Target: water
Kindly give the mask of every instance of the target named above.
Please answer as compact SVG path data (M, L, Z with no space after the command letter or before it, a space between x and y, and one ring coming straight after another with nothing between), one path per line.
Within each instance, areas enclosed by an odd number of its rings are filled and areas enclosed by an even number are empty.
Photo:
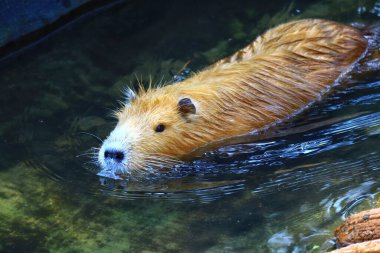
M2 62L0 68L1 91L0 96L0 252L323 252L333 247L333 231L343 218L354 212L375 206L380 188L378 181L380 170L380 72L374 71L350 76L324 99L281 127L279 134L249 143L232 145L208 152L195 161L181 165L177 169L158 178L141 181L122 182L97 176L84 153L92 147L101 145L96 139L82 132L94 134L104 139L116 122L109 115L118 105L123 86L136 83L136 77L149 81L150 77L156 82L180 80L185 74L179 72L185 64L188 71L196 71L242 47L267 28L299 17L321 17L349 23L361 22L374 23L380 19L380 1L364 1L341 0L337 1L279 1L275 3L218 1L156 1L149 3L125 2L81 20L63 29L36 46Z

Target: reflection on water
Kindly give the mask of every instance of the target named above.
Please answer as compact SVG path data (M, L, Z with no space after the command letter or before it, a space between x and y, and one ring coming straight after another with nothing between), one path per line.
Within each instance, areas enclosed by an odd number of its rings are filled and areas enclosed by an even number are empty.
M268 27L291 19L305 17L323 17L346 22L374 22L379 19L379 1L334 1L297 1L289 5L286 1L271 3L255 3L243 0L239 6L229 1L190 1L157 1L148 6L141 3L124 3L68 27L37 46L2 64L0 71L1 92L0 97L0 224L0 252L299 252L323 252L333 246L333 228L349 214L375 205L380 185L378 181L380 166L380 85L377 58L362 64L325 98L301 114L274 130L269 130L240 144L232 143L221 148L203 153L194 160L146 180L124 181L97 176L86 150L101 145L91 134L104 138L113 127L114 120L106 116L116 107L123 87L136 80L136 75L149 81L149 74L155 80L177 81L243 46ZM178 74L185 67L183 75Z

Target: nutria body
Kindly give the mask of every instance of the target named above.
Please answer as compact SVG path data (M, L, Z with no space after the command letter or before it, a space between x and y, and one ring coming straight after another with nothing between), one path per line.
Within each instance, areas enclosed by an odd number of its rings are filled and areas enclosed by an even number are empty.
M367 41L359 30L348 26L325 20L308 19L286 23L268 31L247 46L230 57L221 60L182 82L140 92L137 96L130 92L130 99L117 115L119 121L115 129L105 141L99 153L99 162L103 169L111 170L117 174L132 175L148 170L153 170L162 165L168 165L190 152L208 143L253 131L276 123L303 109L316 100L345 72L362 56L367 47Z

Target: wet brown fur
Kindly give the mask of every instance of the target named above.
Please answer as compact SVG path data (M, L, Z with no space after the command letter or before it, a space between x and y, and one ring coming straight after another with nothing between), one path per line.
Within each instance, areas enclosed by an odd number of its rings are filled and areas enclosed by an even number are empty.
M276 123L301 110L320 97L366 50L367 42L359 30L352 27L329 21L312 19L308 19L283 24L266 32L252 43L231 56L219 61L183 82L141 92L130 104L117 113L120 125L125 124L139 130L137 140L132 146L132 161L142 166L145 162L134 160L144 159L144 155L178 158L210 142L246 133ZM190 98L196 106L196 114L183 118L177 110L177 103L182 98ZM163 133L157 133L153 130L160 123L167 127Z

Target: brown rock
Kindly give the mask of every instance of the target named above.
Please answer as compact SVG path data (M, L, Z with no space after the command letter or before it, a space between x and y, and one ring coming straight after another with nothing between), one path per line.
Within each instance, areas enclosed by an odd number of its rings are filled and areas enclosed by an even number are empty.
M380 208L373 209L360 212L349 217L343 222L343 224L336 229L335 234L337 240L337 244L341 246L345 246L350 245L356 243L368 241L378 239L380 239ZM352 252L357 252L356 250ZM367 252L372 252L371 250Z

